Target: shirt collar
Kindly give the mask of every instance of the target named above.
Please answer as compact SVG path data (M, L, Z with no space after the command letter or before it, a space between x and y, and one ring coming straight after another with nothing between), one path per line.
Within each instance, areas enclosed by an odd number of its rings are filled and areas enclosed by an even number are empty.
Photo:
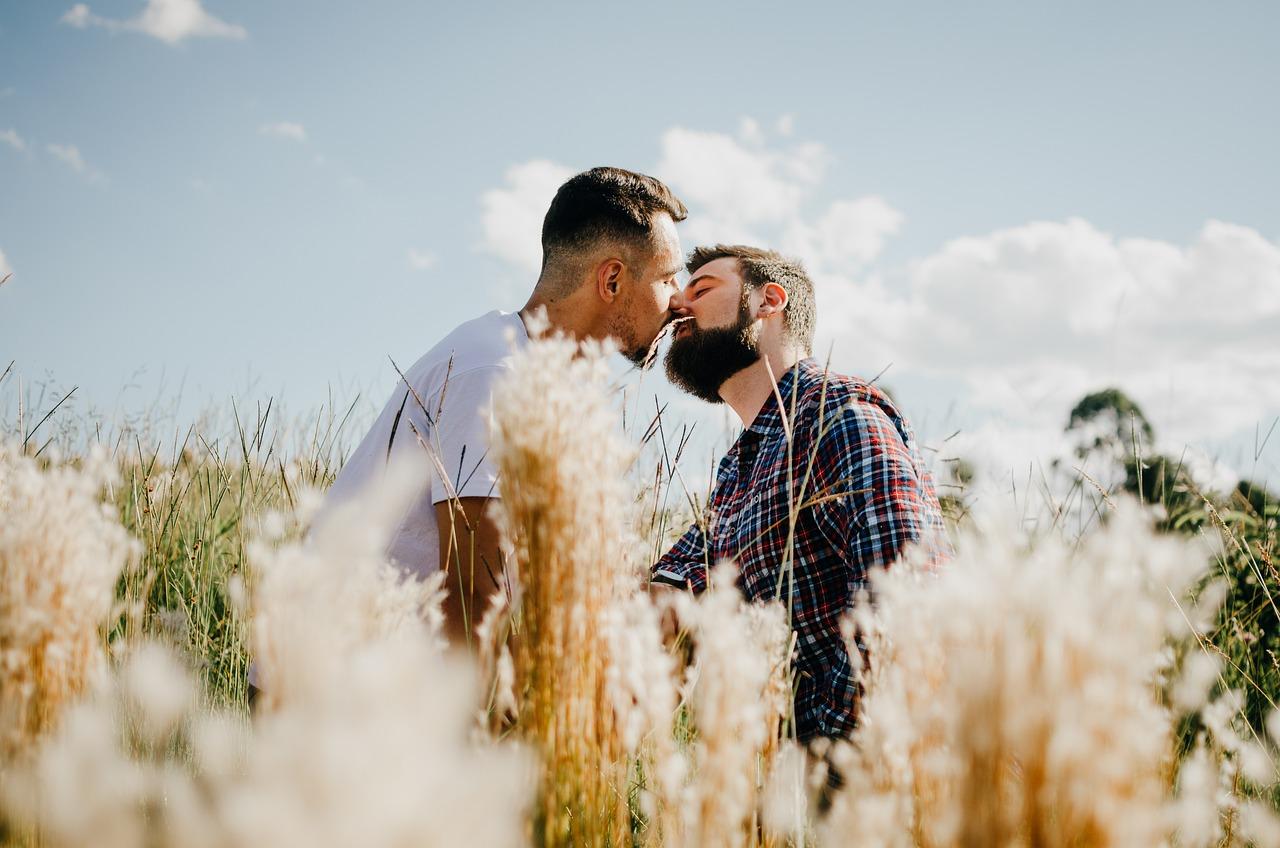
M759 412L751 424L744 432L771 439L784 435L783 416L777 400L781 397L788 416L791 414L793 392L803 391L803 381L799 386L796 382L811 374L817 366L813 358L804 358L779 376L777 383L777 391L769 394Z

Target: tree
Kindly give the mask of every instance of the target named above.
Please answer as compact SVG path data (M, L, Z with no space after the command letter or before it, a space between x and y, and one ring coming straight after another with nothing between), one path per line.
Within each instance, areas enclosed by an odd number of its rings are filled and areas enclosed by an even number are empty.
M1075 448L1080 457L1100 448L1109 447L1117 457L1133 453L1133 444L1136 437L1141 444L1150 445L1154 440L1154 431L1138 404L1118 388L1107 388L1087 395L1080 400L1071 411L1065 432L1083 434L1087 438Z

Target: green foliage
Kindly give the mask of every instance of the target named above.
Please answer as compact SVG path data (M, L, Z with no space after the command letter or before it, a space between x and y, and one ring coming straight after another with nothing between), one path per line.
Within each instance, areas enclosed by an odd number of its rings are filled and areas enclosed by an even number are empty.
M131 453L118 456L123 482L114 493L123 526L144 545L139 568L123 576L118 587L122 613L111 639L132 639L141 633L177 647L203 680L205 696L215 706L242 706L247 703L248 637L233 603L233 587L246 578L246 545L261 532L261 521L270 512L294 509L301 490L327 487L340 467L333 418L326 429L317 426L304 450L287 455L278 445L280 428L270 424L270 405L249 426L238 420L232 439L210 440L192 430L166 461L157 448L145 453L137 440Z
M1109 388L1088 394L1079 401L1071 411L1066 429L1070 431L1079 429L1092 422L1103 421L1107 425L1104 432L1097 435L1093 444L1081 446L1080 450L1084 452L1110 444L1124 448L1130 445L1137 437L1144 444L1151 444L1154 438L1153 429L1138 404L1117 388Z
M1143 502L1158 507L1157 527L1160 531L1205 539L1218 548L1204 589L1217 580L1225 584L1225 596L1211 630L1205 636L1200 647L1220 660L1222 668L1216 691L1238 690L1244 693L1244 706L1237 720L1248 724L1248 735L1264 738L1266 717L1280 706L1280 573L1277 569L1277 526L1280 510L1277 496L1260 483L1244 480L1228 493L1202 491L1180 458L1147 452L1156 435L1138 404L1118 389L1110 388L1084 396L1072 410L1066 431L1081 430L1092 424L1097 428L1092 439L1078 446L1079 455L1116 461L1122 473L1120 488ZM1196 719L1187 719L1180 728L1183 750L1189 750L1200 727Z
M1276 570L1277 540L1277 501L1265 488L1244 481L1228 494L1201 492L1180 461L1159 455L1146 459L1126 457L1124 489L1147 503L1159 505L1164 513L1156 525L1165 532L1219 539L1221 544L1209 580L1226 580L1227 591L1212 632L1208 634L1205 649L1217 654L1224 664L1220 686L1225 689L1239 689L1245 693L1244 719L1257 734L1263 734L1265 717L1278 706L1280 687L1280 574Z
M1270 491L1262 485L1242 478L1236 486L1236 496L1242 500L1254 514L1262 520L1275 519L1280 512L1280 497Z

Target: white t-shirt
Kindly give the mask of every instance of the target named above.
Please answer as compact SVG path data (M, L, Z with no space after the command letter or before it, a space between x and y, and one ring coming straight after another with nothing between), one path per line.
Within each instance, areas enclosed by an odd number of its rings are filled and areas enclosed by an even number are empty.
M439 569L439 537L434 505L454 497L496 497L496 471L487 453L489 425L488 410L493 382L508 369L513 335L515 347L522 347L529 338L519 314L494 311L458 326L407 370L372 427L342 467L313 522L313 529L323 522L327 511L362 494L369 485L376 486L389 461L402 452L424 450L418 439L438 451L441 464L450 477L446 482L429 462L431 481L425 481L395 528L388 546L388 556L407 574L426 577ZM253 687L264 688L259 665L251 662L247 679ZM406 382L412 386L422 404L408 390ZM397 435L391 439L393 424Z
M488 455L489 407L493 381L508 369L512 334L517 348L527 343L528 335L519 314L494 311L458 326L407 370L369 432L346 461L328 492L316 521L322 521L325 509L361 494L387 466L389 443L391 459L403 451L423 451L423 442L436 451L449 480L442 479L433 462L430 478L396 527L388 547L388 555L404 572L424 577L439 570L438 529L434 506L453 497L497 497L497 473Z

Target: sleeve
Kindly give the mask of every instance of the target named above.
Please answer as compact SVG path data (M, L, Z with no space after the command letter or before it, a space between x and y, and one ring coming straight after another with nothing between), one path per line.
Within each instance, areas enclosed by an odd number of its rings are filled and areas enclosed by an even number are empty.
M451 376L442 391L443 404L438 394L426 400L427 409L439 408L439 414L430 431L430 447L438 454L440 465L432 476L431 503L441 503L452 497L497 497L497 469L489 457L490 407L492 385L506 370L496 366L475 369Z
M705 534L700 524L694 523L676 543L651 569L651 581L688 589L697 594L705 590L707 586L708 570L708 558Z
M936 508L927 480L922 479L909 443L912 434L880 405L856 396L846 399L814 429L816 497L822 498L815 510L818 525L830 543L843 552L845 561L855 569L854 579L862 579L871 568L891 566L909 545L933 533Z

